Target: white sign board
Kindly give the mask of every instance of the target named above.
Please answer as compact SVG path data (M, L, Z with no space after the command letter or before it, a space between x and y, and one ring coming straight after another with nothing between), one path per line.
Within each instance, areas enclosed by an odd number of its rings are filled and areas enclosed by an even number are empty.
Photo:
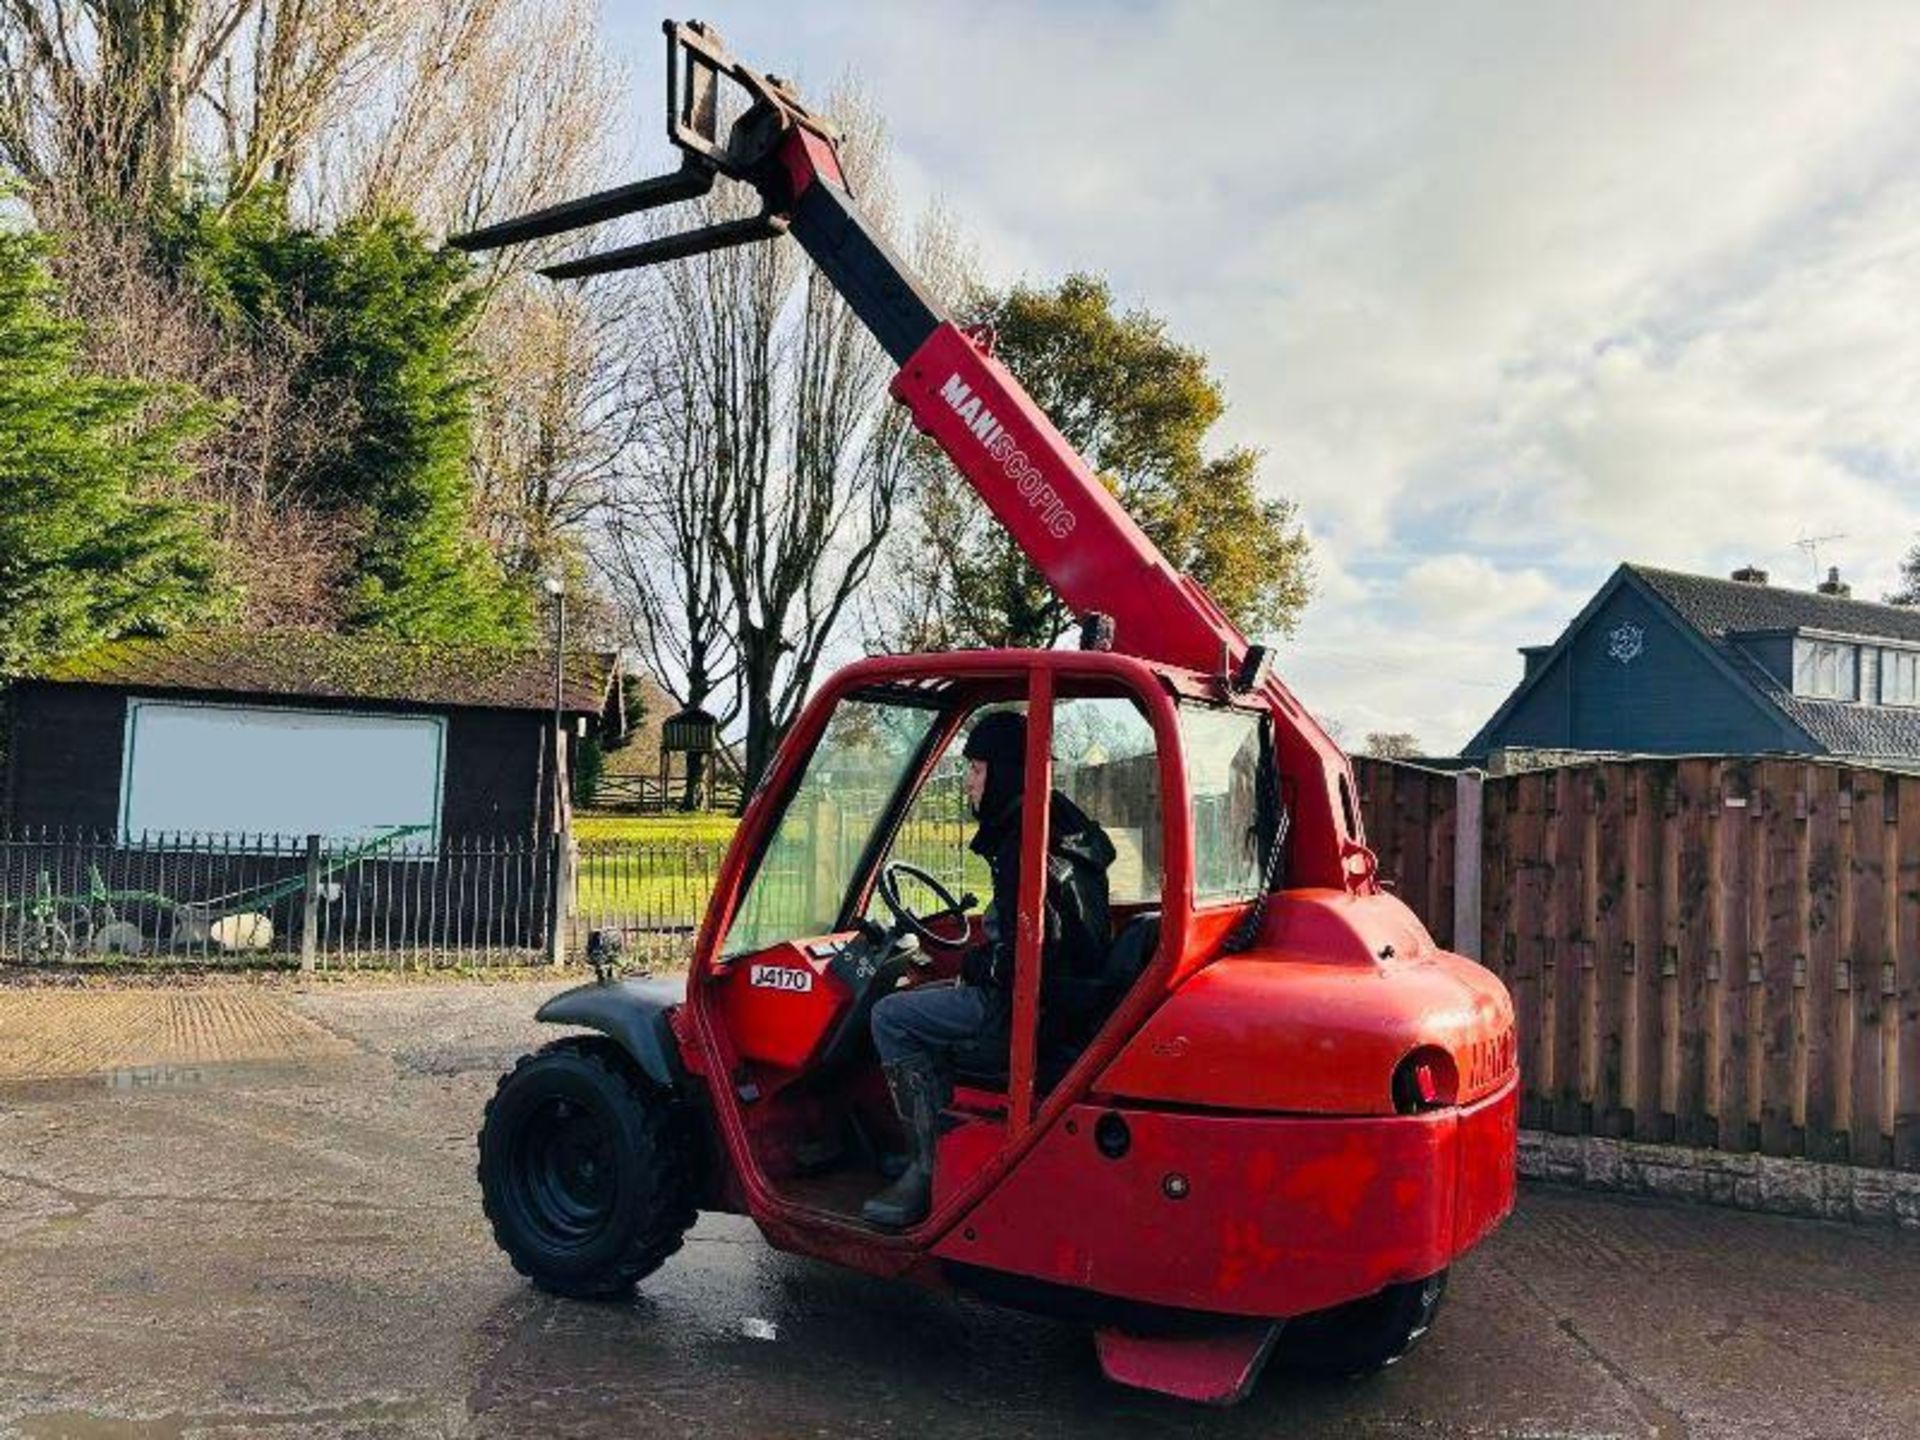
M445 721L442 717L370 714L129 700L122 772L120 833L126 843L147 836L256 834L353 840L404 826L427 827L395 848L419 849L437 845L445 750Z

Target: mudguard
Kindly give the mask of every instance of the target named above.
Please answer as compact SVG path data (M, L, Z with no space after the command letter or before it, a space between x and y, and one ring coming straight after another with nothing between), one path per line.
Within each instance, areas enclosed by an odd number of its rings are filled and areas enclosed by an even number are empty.
M538 1022L583 1027L607 1035L623 1048L653 1083L676 1092L685 1086L686 1072L668 1014L685 1001L684 980L635 979L606 983L590 983L558 994L541 1006L535 1017Z

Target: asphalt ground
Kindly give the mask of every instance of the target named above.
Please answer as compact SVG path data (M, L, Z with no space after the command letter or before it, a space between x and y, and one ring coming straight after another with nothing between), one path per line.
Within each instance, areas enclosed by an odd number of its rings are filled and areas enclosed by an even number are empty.
M705 1217L683 1251L625 1303L590 1305L549 1299L515 1277L490 1242L473 1183L473 1130L499 1070L546 1037L530 1020L541 985L436 985L202 990L184 1012L153 996L70 995L67 1009L0 989L0 1433L30 1437L357 1436L1133 1436L1920 1436L1920 1235L1529 1187L1512 1222L1455 1270L1447 1303L1428 1342L1402 1365L1367 1382L1327 1385L1271 1371L1247 1404L1228 1412L1197 1409L1107 1385L1083 1329L867 1279L773 1252L737 1217Z

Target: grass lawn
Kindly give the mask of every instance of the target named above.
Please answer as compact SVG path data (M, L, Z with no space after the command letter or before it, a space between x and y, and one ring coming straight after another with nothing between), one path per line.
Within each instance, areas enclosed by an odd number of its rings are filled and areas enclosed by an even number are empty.
M575 904L583 923L644 931L666 927L691 927L704 913L727 844L738 824L734 817L703 814L644 816L582 813L575 816L574 835L580 845ZM958 890L970 889L983 898L991 886L983 863L964 848L969 827L952 817L922 814L909 817L896 838L890 857L920 863ZM830 835L816 836L805 826L764 865L760 885L771 890L764 903L801 910L819 907L808 889L815 871L814 847L821 842L843 851L829 870L850 875L864 846L866 835L834 826Z
M580 812L574 816L573 835L581 847L575 910L585 923L640 927L692 927L704 912L725 848L738 825L737 817L704 813L641 815Z
M575 816L574 835L580 845L575 904L580 923L590 928L623 928L635 944L648 932L688 931L703 916L727 846L738 824L734 817L704 814L644 816L582 813ZM817 835L811 825L801 825L763 862L756 884L763 910L819 920L820 900L812 891L817 879L816 846L828 846L825 874L847 877L857 865L867 838L864 824L834 825ZM893 841L889 858L918 863L946 881L957 893L970 889L984 901L991 884L984 863L966 848L971 822L937 811L910 814ZM925 910L928 898L916 888L909 902Z
M646 842L719 844L731 840L739 821L732 815L698 812L687 814L638 815L588 812L576 813L573 823L573 836L580 842L613 840Z

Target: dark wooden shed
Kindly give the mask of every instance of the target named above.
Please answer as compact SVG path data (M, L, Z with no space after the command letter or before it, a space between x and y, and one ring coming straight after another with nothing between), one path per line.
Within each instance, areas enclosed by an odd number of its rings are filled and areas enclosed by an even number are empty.
M53 827L131 840L150 831L203 833L341 831L335 839L398 823L428 823L434 842L473 836L532 837L552 830L555 682L552 651L426 645L307 632L227 632L113 641L19 682L9 691L5 818L13 830ZM566 657L559 704L567 751L595 726L619 723L618 668L611 653L573 652Z

